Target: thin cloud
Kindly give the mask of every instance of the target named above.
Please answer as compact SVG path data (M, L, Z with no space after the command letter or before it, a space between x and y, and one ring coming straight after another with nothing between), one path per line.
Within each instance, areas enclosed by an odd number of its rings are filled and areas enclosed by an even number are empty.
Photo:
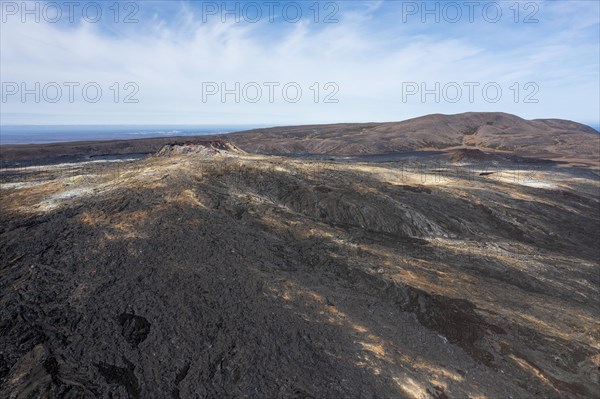
M507 22L498 24L432 24L427 30L418 19L410 23L399 24L398 4L361 2L339 3L338 24L315 23L309 18L293 23L282 21L271 23L265 19L253 24L222 22L217 17L204 22L197 6L187 2L175 4L152 3L138 23L122 28L114 24L90 24L83 21L73 25L6 22L2 27L2 82L98 82L107 92L99 103L89 104L84 101L49 103L21 102L14 98L3 104L3 123L22 122L18 115L41 115L35 123L44 123L44 115L64 115L63 123L71 123L68 115L88 115L90 123L207 123L214 124L235 122L221 120L222 115L239 118L235 123L297 123L384 120L396 120L425 113L479 110L502 110L531 118L556 117L592 122L598 120L598 35L598 25L589 14L598 8L597 2L579 2L567 10L561 2L540 3L539 24L527 26ZM404 102L402 91L408 81L430 88L450 82L496 82L504 88L502 98L496 103L485 101L479 94L474 102L469 102L465 92L461 101L453 103L428 96L423 104L419 94ZM253 103L228 96L224 103L218 95L202 102L202 89L205 82L224 83L230 88L252 82L298 83L304 92L297 103L286 102L279 91L273 103L267 101L266 87L261 101ZM115 103L108 89L114 83L135 82L139 87L138 104ZM515 102L510 86L534 82L539 86L538 103ZM323 103L326 82L338 85L337 103ZM527 39L518 39L518 30L531 32ZM317 103L312 88L316 82L320 91ZM563 12L570 21L556 17ZM466 34L471 29L482 34Z

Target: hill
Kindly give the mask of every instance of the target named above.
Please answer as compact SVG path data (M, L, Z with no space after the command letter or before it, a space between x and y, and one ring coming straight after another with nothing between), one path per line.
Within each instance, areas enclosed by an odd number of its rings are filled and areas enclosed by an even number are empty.
M460 148L474 148L489 152L505 152L520 156L567 161L575 159L590 163L598 162L600 155L600 134L591 127L571 121L552 119L526 120L514 115L502 113L478 113L473 112L454 115L435 114L407 120L402 122L279 127L228 134L230 140L249 152L272 154L302 153L348 155L367 154L378 154L435 149L445 151Z
M349 155L383 154L410 151L476 149L486 152L498 152L539 159L547 159L599 167L600 149L600 134L589 126L570 121L553 119L526 120L514 115L502 113L465 113L454 115L433 114L400 122L293 126L251 130L223 135L86 142L40 144L36 145L6 145L1 147L0 162L16 162L26 160L55 159L59 160L78 156L93 157L107 155L146 154L155 152L167 144L201 142L207 140L226 140L251 153L272 154L316 154Z

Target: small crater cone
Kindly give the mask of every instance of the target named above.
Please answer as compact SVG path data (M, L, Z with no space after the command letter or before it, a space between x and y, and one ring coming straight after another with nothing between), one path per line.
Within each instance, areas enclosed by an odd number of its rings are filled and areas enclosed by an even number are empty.
M461 149L454 152L450 155L450 161L453 162L476 161L490 161L497 160L497 157L492 154L486 153L478 149Z
M162 157L187 154L199 154L205 156L232 155L235 154L244 154L245 152L231 143L221 140L213 140L209 141L174 143L164 145L154 156Z

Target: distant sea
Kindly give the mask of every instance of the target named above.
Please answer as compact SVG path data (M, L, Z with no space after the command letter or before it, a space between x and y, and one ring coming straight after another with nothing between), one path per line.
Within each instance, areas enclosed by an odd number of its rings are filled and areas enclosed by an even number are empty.
M92 125L16 125L14 126L0 126L0 144L28 144L62 142L81 141L90 141L124 139L138 139L156 137L185 136L220 134L257 128L266 126L248 126L244 125L218 126L156 126L108 125L110 126Z

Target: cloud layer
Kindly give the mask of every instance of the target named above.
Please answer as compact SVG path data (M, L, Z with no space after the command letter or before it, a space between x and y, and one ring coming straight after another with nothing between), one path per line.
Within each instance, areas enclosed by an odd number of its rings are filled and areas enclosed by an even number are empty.
M102 3L102 19L93 24L76 11L73 24L64 18L57 24L35 19L3 8L1 74L3 85L2 123L123 124L268 124L398 120L430 113L451 113L469 111L506 111L529 118L556 117L597 124L599 118L599 3L588 1L522 2L515 9L512 2L494 3L486 7L485 1L471 11L459 1L461 18L442 2L320 2L318 15L312 2L278 2L270 16L267 3L257 3L263 13L256 23L247 23L257 15L238 2L237 23L233 14L221 15L222 2L138 2L135 9L127 2L122 3L117 24L108 3ZM82 88L89 82L97 83L86 93L93 97L97 86L103 90L99 102L86 101ZM32 90L40 82L40 103L32 93L21 99L22 82ZM61 100L51 104L56 88L49 82L55 82L63 89ZM297 4L302 6L302 19L292 23ZM72 103L65 82L80 83L74 87ZM123 23L122 19L131 12L138 23ZM236 3L229 2L226 10L236 10ZM497 8L503 13L495 22ZM223 87L230 93L222 97Z

